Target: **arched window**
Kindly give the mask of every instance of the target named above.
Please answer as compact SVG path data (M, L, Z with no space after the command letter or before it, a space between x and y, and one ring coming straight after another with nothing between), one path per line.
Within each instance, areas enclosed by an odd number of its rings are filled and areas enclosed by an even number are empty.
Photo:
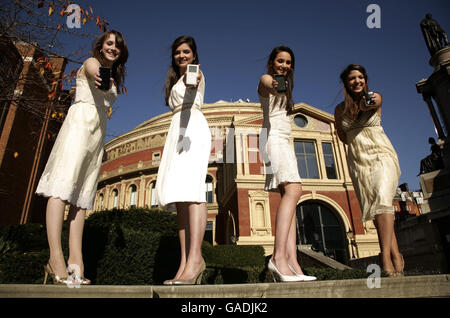
M209 203L213 203L213 178L209 175L207 175L206 178L205 182L206 184L206 202Z
M345 237L345 232L338 219L331 209L324 205L314 201L307 201L297 205L297 218L298 224L297 229L298 239L302 245L311 245L312 250L323 253L325 255L345 264L348 259Z
M112 191L113 199L113 208L118 208L118 198L119 196L118 191L119 190L115 189Z
M136 207L137 197L137 188L134 184L130 186L130 206L131 208L135 208Z

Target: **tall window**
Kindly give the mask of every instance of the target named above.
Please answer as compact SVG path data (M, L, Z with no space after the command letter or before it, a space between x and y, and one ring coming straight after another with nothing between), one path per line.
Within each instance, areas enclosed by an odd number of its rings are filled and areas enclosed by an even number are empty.
M156 200L156 181L155 181L151 183L151 198L150 207L153 208L158 206Z
M104 202L104 197L102 193L101 195L100 193L99 198L98 210L102 210L103 208L104 203L103 200Z
M314 142L299 141L295 141L294 145L300 177L310 179L319 179L319 174L317 162L317 158L315 146Z
M345 245L344 232L337 217L335 215L329 208L319 203L308 201L297 206L297 215L298 225L297 230L298 238L301 244L310 245L312 249L343 263L346 263L347 257Z
M329 179L337 179L336 165L335 162L332 144L329 142L323 142L322 145L327 177Z
M208 221L206 225L206 227L205 231L204 238L203 240L209 242L211 244L213 244L213 222Z
M116 189L114 189L112 193L113 193L113 208L117 208L118 206L118 190Z
M213 180L211 176L209 175L206 176L206 182L205 180L206 186L206 202L209 203L213 203Z
M131 208L135 208L136 206L137 193L137 189L136 185L132 184L130 188L130 206Z

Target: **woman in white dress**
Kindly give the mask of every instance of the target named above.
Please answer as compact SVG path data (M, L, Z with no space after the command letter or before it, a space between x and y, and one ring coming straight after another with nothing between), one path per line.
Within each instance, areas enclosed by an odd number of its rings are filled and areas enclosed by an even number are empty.
M199 64L196 44L193 38L188 36L181 36L175 40L172 46L172 63L167 75L165 86L165 101L172 111L173 116L166 140L158 172L156 187L156 197L159 207L168 208L172 203L176 205L181 253L181 259L179 268L174 278L164 282L164 284L175 285L200 284L205 265L201 252L201 247L207 223L206 186L205 182L211 148L211 136L207 121L201 111L204 99L205 79L201 71L197 78L197 85L186 85L186 72L188 64Z
M367 105L364 93L369 91L368 84L368 78L365 68L359 65L351 64L341 73L340 77L344 85L345 101L339 104L335 110L335 119L338 136L348 147L348 163L349 171L361 208L363 222L373 220L377 230L381 251L381 258L384 270L387 276L403 276L404 261L399 251L394 229L394 214L393 199L398 185L398 181L401 173L396 152L381 126L381 114L382 96L376 92L371 99L372 105Z
M95 196L102 159L108 109L117 98L117 87L123 82L125 75L125 64L128 58L128 51L126 43L121 33L111 30L98 37L91 52L93 56L85 61L77 73L76 82L76 94L74 103L70 108L56 140L35 193L49 197L46 213L47 234L50 251L50 258L45 268L45 274L44 285L49 274L56 284L64 284L75 279L75 283L90 284L89 280L84 277L84 267L82 253L82 240L86 209L92 209ZM68 268L66 265L61 245L61 235L66 203L71 205L68 217L69 229L69 249ZM112 68L109 91L100 90L101 80L99 72L99 66Z
M315 280L315 277L304 275L297 259L296 234L296 207L302 192L301 180L298 171L296 156L290 141L291 133L291 120L289 114L293 106L292 92L294 75L295 58L291 49L285 46L278 46L271 52L267 65L267 73L261 77L258 88L258 93L263 110L264 118L263 129L267 129L267 143L260 148L262 154L267 153L268 159L266 166L266 191L280 191L281 199L276 216L274 249L272 257L269 261L268 267L274 277L286 282L293 281L304 281ZM275 74L284 75L287 88L286 92L277 92L278 83L274 78Z

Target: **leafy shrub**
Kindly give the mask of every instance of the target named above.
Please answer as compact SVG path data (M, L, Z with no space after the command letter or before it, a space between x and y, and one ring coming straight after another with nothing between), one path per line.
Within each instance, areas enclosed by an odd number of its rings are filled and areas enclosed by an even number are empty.
M120 210L115 210L96 212L89 216L85 223L83 241L83 253L85 268L85 274L95 285L144 285L159 284L175 275L180 261L180 251L176 215L156 209L142 209ZM43 266L48 261L49 253L45 226L38 224L25 224L0 228L0 283L43 283ZM249 246L229 245L213 246L205 241L202 246L202 253L207 265L203 278L203 283L212 284L247 283L271 282L272 278L266 267L267 260L262 246ZM317 276L318 280L363 278L370 275L363 271L349 270L343 271L319 268L305 268L305 274ZM63 253L68 257L68 243L67 222L64 222L62 235Z

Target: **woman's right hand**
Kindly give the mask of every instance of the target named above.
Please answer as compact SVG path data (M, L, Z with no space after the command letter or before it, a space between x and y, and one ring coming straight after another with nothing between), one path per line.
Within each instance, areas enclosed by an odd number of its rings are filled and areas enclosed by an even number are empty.
M95 86L98 90L101 85L102 81L102 80L98 71L95 75L94 79L95 83ZM110 86L111 88L114 82L114 79L112 78L110 78Z
M101 78L99 73L98 71L95 75L94 79L95 83L95 87L98 88L101 86L102 79Z

